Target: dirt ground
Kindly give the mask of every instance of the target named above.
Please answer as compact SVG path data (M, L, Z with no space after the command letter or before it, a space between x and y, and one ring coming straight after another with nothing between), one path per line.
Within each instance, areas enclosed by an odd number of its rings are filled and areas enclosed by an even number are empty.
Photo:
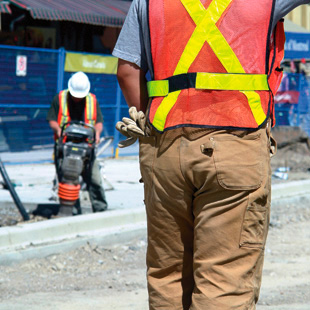
M116 244L112 247L104 247L98 244L92 244L88 243L74 250L56 254L43 258L30 260L8 266L0 266L0 310L55 310L110 310L114 309L141 310L147 310L147 297L145 269L146 236L142 236L126 244ZM285 201L273 203L269 235L267 241L261 293L257 310L310 310L310 249L309 245L310 233L310 196L298 197ZM298 140L293 143L283 144L272 162L273 172L283 172L283 167L287 168L284 174L274 175L273 182L285 182L289 180L310 178L310 152L306 142Z
M114 309L147 310L147 296L145 274L145 260L146 240L144 235L126 244L117 244L112 247L104 247L97 244L88 244L71 251L52 255L45 258L28 260L28 261L8 266L0 266L0 310L50 310L54 309L67 310L99 310L103 309L110 310ZM310 197L293 200L278 204L273 207L264 268L261 295L257 308L259 310L303 310L310 309L310 249L309 245L310 231Z
M272 130L273 137L277 140L277 150L276 154L271 161L271 166L274 173L280 168L285 168L288 172L288 179L290 180L308 178L310 174L310 138L298 127L280 126L276 127Z

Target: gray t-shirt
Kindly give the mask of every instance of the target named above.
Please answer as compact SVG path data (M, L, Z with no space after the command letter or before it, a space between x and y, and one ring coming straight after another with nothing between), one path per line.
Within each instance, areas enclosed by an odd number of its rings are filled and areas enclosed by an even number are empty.
M151 77L153 77L153 71L151 53L149 32L148 19L148 0L133 0L115 47L112 54L116 57L134 63L146 72L150 70ZM278 21L295 8L300 5L310 3L310 0L276 0L274 13L273 26L275 26Z

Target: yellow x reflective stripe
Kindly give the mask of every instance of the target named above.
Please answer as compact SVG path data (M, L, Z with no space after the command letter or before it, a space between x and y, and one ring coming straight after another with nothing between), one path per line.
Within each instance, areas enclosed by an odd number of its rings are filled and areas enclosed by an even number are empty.
M253 91L241 91L247 98L253 115L257 124L260 125L265 121L266 117L261 105L261 102L259 94Z
M216 23L219 19L232 0L226 0L221 2L222 4L218 9L214 6L218 3L216 0L213 1L206 10L199 0L181 0L183 5L196 24L196 27L183 52L175 70L174 75L185 73L187 73L189 68L196 58L207 38L205 34L209 23ZM168 114L176 102L181 91L175 91L172 96L169 92L168 96L163 99L155 114L153 122L154 127L161 131L164 129L166 119Z
M227 71L227 72L240 73L245 73L243 68L238 59L224 37L215 24L216 24L224 12L228 7L232 0L221 0L223 1L213 0L206 11L204 7L199 0L181 0L181 1L185 8L192 18L196 25L196 27L191 37L188 42L180 59L174 74L186 73L195 59L206 41L207 41L212 49ZM190 15L192 11L194 15Z
M214 73L207 73L197 72L196 75L196 82L195 87L196 89L213 90L237 90L241 91L264 90L269 90L267 79L267 75L261 74L236 74ZM158 80L156 81L150 81L147 85L148 89L148 93L150 97L161 96L167 96L171 92L169 89L169 80Z
M228 7L232 0L224 0L220 1L216 0L212 1L207 10L204 7L199 0L180 0L196 24L196 27L183 52L174 73L174 75L186 73L196 58L206 40L228 73L245 73L245 72L237 57L215 24L219 20L221 16ZM166 119L168 114L176 102L181 91L175 91L177 92L170 93L163 99L154 116L153 124L158 130L162 131L164 128ZM267 118L261 106L260 97L253 91L248 91L246 95L248 99L251 110L258 125L260 125L259 120ZM259 103L255 102L259 99Z

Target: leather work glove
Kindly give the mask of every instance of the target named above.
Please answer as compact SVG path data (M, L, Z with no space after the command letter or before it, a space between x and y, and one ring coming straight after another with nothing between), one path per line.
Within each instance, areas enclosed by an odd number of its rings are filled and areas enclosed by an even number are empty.
M118 145L121 148L123 148L131 145L134 144L139 137L148 136L149 132L148 128L146 124L146 118L145 114L141 111L137 112L136 107L133 107L129 108L129 114L130 118L124 117L123 116L122 121L117 122L116 125L116 129L124 135L127 139L119 142Z

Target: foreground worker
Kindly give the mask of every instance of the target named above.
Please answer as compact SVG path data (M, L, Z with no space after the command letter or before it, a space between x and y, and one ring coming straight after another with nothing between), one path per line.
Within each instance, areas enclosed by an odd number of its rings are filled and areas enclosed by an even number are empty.
M86 74L82 72L77 72L68 80L68 89L62 91L54 97L50 108L47 117L50 126L54 132L56 140L60 137L62 125L69 121L81 121L94 126L96 133L96 143L99 143L101 134L103 127L103 117L96 96L90 92L90 82ZM99 212L107 210L107 203L104 190L101 179L100 174L98 161L95 158L91 170L83 170L82 175L83 179L87 186L92 207L93 212ZM79 199L77 203L77 209L80 210Z
M280 63L284 53L284 35L282 17L297 6L310 1L274 0L134 0L112 55L119 57L118 80L130 109L130 118L125 118L115 126L128 138L119 144L126 147L139 138L140 146L140 168L144 183L148 230L147 273L150 310L175 310L184 309L199 310L253 310L258 300L261 281L265 243L269 224L271 179L270 158L275 148L271 142L270 129L275 124L273 98L281 79ZM148 70L153 80L147 83L145 76ZM141 111L147 111L147 122Z

